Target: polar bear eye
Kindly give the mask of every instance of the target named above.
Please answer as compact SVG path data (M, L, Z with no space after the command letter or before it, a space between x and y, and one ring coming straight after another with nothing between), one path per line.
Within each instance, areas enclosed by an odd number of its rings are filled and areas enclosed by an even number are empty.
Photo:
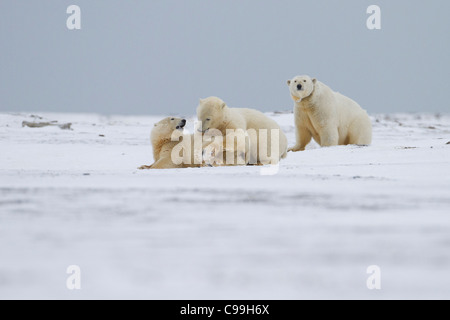
M171 121L174 121L176 119L172 118L171 117Z
M208 118L207 117L206 121L210 121L212 119Z

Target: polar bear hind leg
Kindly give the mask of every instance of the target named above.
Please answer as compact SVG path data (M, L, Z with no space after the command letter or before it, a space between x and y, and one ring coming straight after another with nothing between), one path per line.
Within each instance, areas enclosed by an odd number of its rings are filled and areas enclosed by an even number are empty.
M339 142L339 134L338 129L333 126L327 126L323 128L322 128L320 132L320 145L323 147L328 147L337 146Z
M368 118L359 119L353 122L349 128L349 144L354 145L367 146L372 143L372 127L371 123L370 118L366 117Z

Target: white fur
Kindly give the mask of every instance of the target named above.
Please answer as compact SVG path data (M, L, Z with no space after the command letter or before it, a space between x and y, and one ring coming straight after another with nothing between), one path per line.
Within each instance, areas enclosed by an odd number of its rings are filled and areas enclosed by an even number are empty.
M287 138L277 123L259 111L251 109L229 108L224 101L216 97L210 97L206 99L201 99L197 111L198 120L201 121L203 131L214 129L220 130L225 137L227 133L226 129L242 129L248 131L250 138L250 146L252 155L251 164L266 164L270 162L278 162L281 158L285 158L287 154ZM268 132L267 150L263 150L261 153L266 155L271 153L271 130L276 129L279 133L278 146L278 153L274 157L262 156L258 152L258 146L261 142L259 135L261 129L266 129Z
M316 79L312 79L308 76L298 76L288 82L291 96L295 102L294 111L297 143L290 151L303 151L312 138L322 147L353 144L358 145L370 145L372 140L372 127L370 119L366 111L359 106L355 101L337 92L332 91L329 87Z
M194 160L196 155L194 148L194 135L183 135L182 120L184 119L178 118L168 117L155 124L155 125L151 133L151 141L153 149L154 163L149 166L145 165L140 167L139 169L167 169L178 168L199 167L202 165L196 165ZM182 152L182 163L176 164L172 158L172 151L176 148ZM173 132L177 132L177 138L180 138L180 141L172 141Z

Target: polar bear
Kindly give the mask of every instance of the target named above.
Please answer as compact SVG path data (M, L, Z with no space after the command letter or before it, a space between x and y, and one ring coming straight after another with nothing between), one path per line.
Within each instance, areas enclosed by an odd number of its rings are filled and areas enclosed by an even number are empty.
M220 131L226 138L230 131L241 129L245 131L249 134L251 153L249 164L275 164L287 156L287 138L277 123L259 111L251 109L229 108L224 101L216 97L210 97L205 99L201 99L197 111L198 120L200 121L202 132L206 133L210 130L214 129ZM272 133L278 134L278 140L275 135L273 140L277 139L276 145L272 145Z
M355 101L337 92L332 91L330 88L321 82L308 76L299 76L287 81L292 99L295 101L294 113L296 129L296 145L288 150L294 152L299 151L303 151L312 138L322 147L353 144L358 145L370 145L372 140L372 126L371 121L366 111L359 106Z
M186 120L181 118L167 117L154 125L151 134L151 141L153 148L154 163L149 166L143 165L138 169L165 169L178 168L201 167L202 165L195 163L202 163L200 155L200 161L195 161L197 153L195 151L194 135L184 135L183 131L186 124ZM202 146L200 143L200 153L201 155ZM173 138L180 140L173 142ZM173 158L175 154L177 159Z
M224 136L220 130L209 130L206 132L202 132L203 138L203 153L202 151L203 164L211 166L229 166L246 165L251 162L251 143L252 143L250 135L244 130L240 129L231 131L228 135Z

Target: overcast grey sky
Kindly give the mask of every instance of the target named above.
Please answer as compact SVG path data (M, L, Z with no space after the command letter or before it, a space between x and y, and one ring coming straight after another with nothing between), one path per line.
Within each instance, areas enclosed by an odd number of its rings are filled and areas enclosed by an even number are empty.
M450 39L450 0L419 1L415 0L307 0L134 0L46 0L34 1L0 0L0 111L97 112L107 114L194 114L199 98L214 95L222 98L232 107L251 107L266 111L291 109L293 105L285 81L298 74L309 74L356 100L371 113L386 112L449 112ZM382 31L371 31L366 28L366 9L373 3L382 8ZM66 8L72 4L81 6L81 31L68 31Z

